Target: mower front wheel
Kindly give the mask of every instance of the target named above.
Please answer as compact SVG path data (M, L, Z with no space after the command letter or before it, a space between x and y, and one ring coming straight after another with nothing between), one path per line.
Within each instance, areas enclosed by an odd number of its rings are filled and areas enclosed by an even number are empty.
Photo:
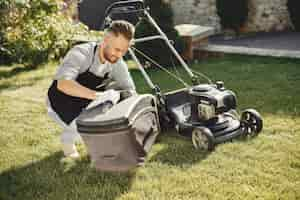
M213 150L215 145L214 142L215 139L212 133L208 128L204 127L197 127L193 129L192 134L192 142L194 147L199 150L206 151L211 151Z
M241 113L241 123L244 133L245 136L251 138L257 136L261 131L263 127L263 121L261 116L256 110L252 109L247 109Z

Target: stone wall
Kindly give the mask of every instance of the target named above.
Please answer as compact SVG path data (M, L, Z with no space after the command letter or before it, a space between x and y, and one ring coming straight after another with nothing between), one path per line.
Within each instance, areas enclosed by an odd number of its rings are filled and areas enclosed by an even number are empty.
M218 15L217 14L216 4L216 0L170 0L171 4L173 8L175 24L194 24L206 26L211 26L217 29L218 30L221 28L220 23L220 19Z
M249 8L248 19L244 26L244 30L251 31L279 31L291 28L292 26L287 6L287 0L249 0L248 2ZM217 16L216 0L170 0L172 6L174 11L174 19L176 24L181 24L186 23L195 24L214 27L217 31L221 31L220 19L218 15Z
M281 31L287 29L291 27L291 22L287 6L287 0L250 0L248 5L249 11L248 20L246 24L246 28L247 27L249 31Z

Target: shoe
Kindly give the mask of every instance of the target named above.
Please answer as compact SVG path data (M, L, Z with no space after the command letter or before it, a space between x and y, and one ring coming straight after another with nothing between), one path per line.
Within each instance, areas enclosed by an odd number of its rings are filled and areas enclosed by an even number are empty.
M64 154L65 157L76 158L80 157L80 156L76 148L75 144L62 144L62 147Z

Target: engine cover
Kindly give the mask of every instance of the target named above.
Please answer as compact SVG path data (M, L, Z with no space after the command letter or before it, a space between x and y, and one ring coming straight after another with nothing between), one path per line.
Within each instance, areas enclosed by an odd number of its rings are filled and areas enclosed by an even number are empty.
M218 85L210 84L201 84L190 88L189 92L191 99L192 121L203 120L208 120L214 118L219 114L229 111L231 109L235 109L237 104L236 99L236 95L230 90L226 90L222 84L216 84Z

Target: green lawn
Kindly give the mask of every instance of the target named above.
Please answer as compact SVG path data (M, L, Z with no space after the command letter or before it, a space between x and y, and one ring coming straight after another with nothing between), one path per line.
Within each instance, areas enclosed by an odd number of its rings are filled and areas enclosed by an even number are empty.
M219 145L212 153L198 152L194 150L191 141L182 139L172 132L162 135L159 140L153 147L149 155L145 166L124 174L117 174L97 172L89 163L84 145L80 146L81 159L75 161L67 159L62 159L62 155L59 139L60 128L48 118L43 100L56 68L56 63L51 63L34 70L27 70L18 65L12 66L0 66L0 200L63 199L73 200L78 199L168 199L172 200L181 199L252 199L285 199L289 200L300 199L300 60L280 59L239 56L226 56L222 58L209 59L192 66L196 70L206 73L214 80L223 80L226 87L236 92L238 97L239 111L251 107L260 111L264 119L264 129L258 137L252 140L244 141L239 140ZM151 77L156 83L161 82L162 90L170 90L180 87L171 80L164 74L151 69ZM131 69L140 93L148 90L138 70Z

